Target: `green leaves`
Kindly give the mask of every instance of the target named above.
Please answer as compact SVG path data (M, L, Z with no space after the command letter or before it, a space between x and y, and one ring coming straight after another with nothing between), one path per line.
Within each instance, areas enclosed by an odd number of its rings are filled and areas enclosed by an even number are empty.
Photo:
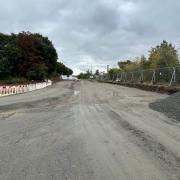
M43 80L47 77L48 69L45 64L33 64L28 71L26 75L27 76L29 80Z
M61 75L68 75L68 76L73 74L73 72L70 68L66 67L63 63L59 62L57 62L56 65L56 72Z
M153 68L172 67L178 65L179 63L177 51L172 45L173 44L168 43L167 41L163 41L159 46L155 46L157 47L151 49L149 58L150 66Z
M22 33L16 34L7 35L0 33L0 79L5 79L11 77L22 77L31 80L43 80L52 76L56 73L56 70L58 74L72 75L73 71L61 63L57 62L58 56L56 50L53 45L51 41L46 37L44 37L40 34L33 34L29 32L20 32Z
M92 74L91 73L88 69L86 72L87 73L81 73L78 75L78 79L89 79Z
M149 69L154 69L168 67L173 67L179 65L178 53L174 46L171 45L173 44L166 42L168 41L163 41L161 44L150 50L149 58L147 59L143 54L141 57L137 57L136 59L132 61L128 60L126 61L122 61L118 62L118 65L121 71L124 72L130 72ZM115 74L114 70L113 68L110 72L111 74Z

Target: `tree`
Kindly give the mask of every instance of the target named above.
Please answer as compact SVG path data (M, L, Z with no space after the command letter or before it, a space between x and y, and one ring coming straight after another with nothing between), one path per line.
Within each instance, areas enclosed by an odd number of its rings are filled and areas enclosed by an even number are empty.
M121 70L125 70L125 67L130 64L133 63L129 60L125 61L120 61L119 60L118 65Z
M15 34L7 35L0 33L0 78L6 78L10 76L16 76L17 72L17 64L20 57L20 48L18 46L17 40L17 36Z
M28 32L23 32L18 34L18 44L21 49L21 58L19 59L18 68L18 75L21 76L26 77L27 73L30 69L32 70L34 64L39 64L43 63L44 59L45 58L41 55L40 44L40 43L36 37L32 34Z
M42 81L46 79L47 78L48 68L44 65L46 64L33 64L28 71L26 75L27 76L29 80L40 80Z
M125 72L129 72L136 71L141 69L141 63L140 65L141 58L137 57L132 61L130 61L130 60L118 62L118 64L120 68L121 71Z
M143 54L140 58L140 68L143 70L150 68L150 63L149 62Z
M121 69L117 68L114 68L110 69L108 73L110 74L108 75L114 76L112 75L116 75L120 73L121 73Z
M98 68L95 72L95 75L99 75L100 74Z
M154 68L171 67L175 66L179 64L177 51L174 46L171 45L173 44L166 42L168 41L163 41L160 45L155 47L150 50L149 62L151 67Z
M59 62L57 62L56 65L56 72L61 75L68 75L68 76L73 74L73 72L70 68L66 67L63 63Z
M35 64L38 65L38 66L43 64L43 66L47 72L45 73L47 77L50 77L56 69L56 65L57 59L58 58L57 53L52 43L47 37L43 37L42 35L38 34L34 34L27 32L23 32L18 34L18 41L22 52L20 60L18 67L20 75L22 76L26 76L27 72L29 72L29 70L30 68L32 71L32 67L37 67L33 65Z
M91 74L90 70L87 70L86 73L81 73L78 75L78 79L89 79L91 75Z
M20 78L32 79L37 80L43 80L47 78L51 78L57 71L61 74L71 75L74 72L70 68L66 67L63 63L59 64L57 62L58 56L56 50L53 45L51 41L46 37L45 37L40 34L35 34L28 32L22 32L18 34L7 35L0 33L0 78L3 79L15 77Z
M34 34L35 38L38 40L39 44L40 53L43 58L43 60L46 65L48 69L48 76L52 75L53 71L54 73L56 69L56 64L58 57L56 50L53 45L51 41L47 38L49 37L43 37L42 35L38 34Z

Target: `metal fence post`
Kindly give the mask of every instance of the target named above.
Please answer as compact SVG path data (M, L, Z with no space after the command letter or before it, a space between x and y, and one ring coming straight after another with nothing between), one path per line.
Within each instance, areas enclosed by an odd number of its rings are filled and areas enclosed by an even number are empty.
M135 82L143 83L143 82L152 84L157 83L157 84L162 83L165 85L167 85L171 86L174 84L179 85L180 83L180 74L179 76L180 70L180 66L179 65L172 68L172 67L157 68L155 69L143 70L127 72L122 72L110 75L109 73L102 75L98 75L100 76L96 79L103 80L126 82L137 83ZM35 88L34 85L33 88Z
M125 82L127 82L127 74L125 72Z
M124 73L121 73L120 81L122 81L122 74Z
M171 79L169 86L172 86L173 81L175 84L176 80L176 71L175 67L173 67L173 71Z
M154 84L156 80L156 71L154 71L153 74L151 82L151 84Z
M118 80L119 75L117 73L116 80L117 82Z
M113 73L112 81L114 81L114 79L115 75Z
M139 80L142 84L143 80L143 76L142 71L140 71L141 74L140 75Z
M134 75L132 71L131 83L132 82L134 82Z
M144 79L144 75L142 70L141 75L141 83L143 83Z

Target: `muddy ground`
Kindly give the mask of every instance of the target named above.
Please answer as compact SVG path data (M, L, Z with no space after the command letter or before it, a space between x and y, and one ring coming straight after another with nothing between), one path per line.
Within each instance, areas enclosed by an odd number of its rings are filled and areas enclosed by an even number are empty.
M79 82L60 82L48 88L21 95L0 98L0 179L5 180L147 180L180 180L180 123L164 115L149 108L149 104L159 99L167 98L168 95L164 95L121 86L85 81Z

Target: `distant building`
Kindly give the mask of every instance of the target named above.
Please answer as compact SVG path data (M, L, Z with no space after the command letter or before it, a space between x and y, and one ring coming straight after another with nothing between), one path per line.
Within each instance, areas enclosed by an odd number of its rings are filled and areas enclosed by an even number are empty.
M78 78L71 75L72 76L62 75L61 74L61 79L65 81L77 81L78 79Z

